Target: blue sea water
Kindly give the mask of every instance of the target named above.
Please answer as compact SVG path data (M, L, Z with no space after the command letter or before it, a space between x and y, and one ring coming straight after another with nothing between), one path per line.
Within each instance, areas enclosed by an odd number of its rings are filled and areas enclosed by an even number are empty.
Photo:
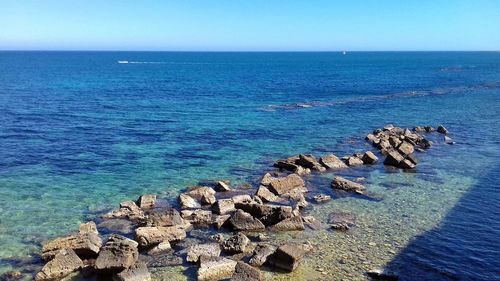
M0 272L22 267L23 261L39 250L40 242L73 230L83 221L143 193L157 193L172 199L182 189L199 181L223 178L238 182L254 183L275 159L304 152L320 155L330 151L341 155L353 152L350 140L361 139L369 132L388 123L404 126L445 124L458 144L452 146L439 145L424 157L424 163L417 173L446 174L445 183L451 178L463 180L465 192L450 209L439 209L444 215L439 225L418 235L388 263L387 267L396 267L407 276L424 276L436 280L492 280L500 277L500 212L499 175L500 137L498 133L500 119L500 52L422 52L280 53L74 52L0 52ZM451 185L448 191L421 204L439 203L448 196L458 196ZM425 211L417 218L425 221Z

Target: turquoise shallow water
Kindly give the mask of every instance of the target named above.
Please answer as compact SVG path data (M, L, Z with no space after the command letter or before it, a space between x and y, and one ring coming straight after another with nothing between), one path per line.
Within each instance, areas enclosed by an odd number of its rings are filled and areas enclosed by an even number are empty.
M0 271L21 267L22 261L38 250L42 241L75 229L78 223L114 206L121 201L152 192L172 198L183 188L198 181L217 178L227 178L237 182L255 182L274 159L303 152L343 154L366 148L361 140L366 133L389 122L402 126L444 123L458 144L454 146L437 145L424 156L416 174L393 173L380 167L353 171L367 177L371 189L386 198L379 203L355 198L337 198L328 208L348 209L373 219L389 217L381 222L381 232L396 228L389 218L391 214L406 213L412 218L400 232L395 231L391 239L407 238L395 255L386 258L389 266L420 274L426 272L440 279L492 279L498 275L500 248L493 238L500 235L498 180L500 85L500 53L494 53L294 53L28 52L0 52L0 228ZM366 236L354 234L355 240L362 241ZM118 59L137 63L118 64Z

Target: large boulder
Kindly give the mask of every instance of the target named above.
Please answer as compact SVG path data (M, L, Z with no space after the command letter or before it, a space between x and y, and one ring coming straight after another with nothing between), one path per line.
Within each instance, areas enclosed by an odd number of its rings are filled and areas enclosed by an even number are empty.
M358 183L351 181L339 176L336 176L333 180L331 184L331 186L335 189L343 190L345 191L359 193L363 193L365 189L366 188L362 185Z
M104 215L103 214L103 218L108 219L127 219L133 221L143 221L145 217L145 215L142 209L137 206L135 202L131 201L127 201L120 203L120 208L116 210L114 210Z
M199 261L200 266L197 273L197 277L198 281L216 281L230 278L233 276L237 262L233 260L227 258L219 257L201 256Z
M319 171L321 172L326 170L326 168L322 166L314 156L309 154L305 155L304 154L300 154L298 159L295 162L296 164L301 166L305 168L310 168L308 169Z
M95 222L91 221L89 222L88 222L80 224L79 229L79 234L84 234L91 233L98 234L97 226L96 226Z
M241 233L237 233L224 241L222 245L223 250L227 253L232 254L248 252L251 243L248 237Z
M290 272L294 271L299 265L305 255L311 251L310 246L302 245L286 244L279 247L268 259L268 263L280 269Z
M250 214L266 225L273 225L285 219L293 217L293 211L292 207L288 206L276 205L265 204L251 203L243 203L241 204L236 204L236 208L244 211Z
M260 271L259 269L255 268L254 267L243 262L239 261L236 266L235 268L235 272L231 280L234 281L261 281L265 280L263 275Z
M258 188L258 189L255 195L262 199L263 201L268 202L277 202L281 201L280 197L277 196L273 193L266 187L262 185Z
M275 167L281 169L286 170L292 172L296 172L299 166L296 162L299 158L299 156L292 156L286 159L277 160L274 164Z
M270 227L271 232L272 231L286 231L303 230L305 229L301 216L293 216L295 217L285 219Z
M206 186L191 186L193 187L189 187L187 191L183 194L185 194L199 201L205 196L212 196L216 194L216 192L213 188Z
M226 192L231 190L231 188L228 181L217 181L216 185L215 187L216 191L221 192Z
M201 207L201 204L195 199L187 194L180 194L178 199L182 209L196 209Z
M216 243L208 243L206 244L198 244L190 246L187 250L187 254L186 259L189 262L194 262L194 263L198 262L200 256L204 255L207 256L219 256L221 252L220 244Z
M411 154L414 152L414 146L408 142L407 141L403 141L398 147L397 149L400 154L404 156Z
M52 260L45 264L41 271L36 274L35 279L37 281L45 281L60 280L64 277L77 270L84 266L82 261L72 249L63 249L59 250Z
M138 249L138 244L137 242L122 236L118 235L111 235L106 243L102 248L95 262L95 270L111 273L117 273L129 268L137 262L139 256Z
M154 207L155 205L157 196L153 194L144 194L146 195L141 195L138 200L137 204L140 208L145 209L149 209Z
M45 260L49 260L53 258L61 249L72 249L79 257L84 258L95 258L99 252L102 245L102 240L97 234L93 233L86 233L84 234L72 235L70 236L57 238L43 245L41 257Z
M232 212L235 211L235 205L233 200L231 199L220 199L213 205L213 209L214 213L221 215L227 214Z
M184 226L179 226L161 227L140 227L136 229L136 239L141 246L151 246L162 242L167 241L171 242L180 241L186 238L186 232Z
M304 188L305 187L305 183L303 179L299 176L295 174L290 174L289 176L277 178L271 181L269 185L271 191L275 193L277 195L281 195L291 191L294 189L300 188Z
M228 223L234 230L241 231L263 231L265 228L264 224L259 220L255 218L250 214L242 210L239 210L234 213L228 221Z
M437 129L437 132L443 134L447 135L448 134L448 130L442 125L439 125Z
M267 244L262 244L264 245L259 245L255 248L254 253L249 262L250 265L258 267L263 266L267 261L269 257L270 256L275 252L277 248L275 246Z
M370 151L368 151L364 153L362 157L362 160L364 164L373 164L377 162L378 161L378 157L372 152Z
M384 165L399 167L400 161L401 163L404 159L404 158L398 151L394 150L389 150L387 153L386 158L384 161Z
M332 170L341 169L347 168L347 165L341 160L336 156L333 154L329 154L320 158L320 163L325 167Z
M213 222L213 213L209 210L197 209L195 210L182 210L181 213L181 217L185 220L194 225L198 227L209 227Z
M360 157L354 156L349 156L345 161L348 166L357 166L362 165L364 164L362 160L362 159L358 158Z
M168 208L170 209L154 212L150 214L149 215L147 221L147 226L168 226L181 225L185 223L184 219L183 219L178 211L174 208Z
M148 281L152 280L151 275L148 269L146 264L142 262L137 262L137 263L133 265L129 268L113 276L113 281Z

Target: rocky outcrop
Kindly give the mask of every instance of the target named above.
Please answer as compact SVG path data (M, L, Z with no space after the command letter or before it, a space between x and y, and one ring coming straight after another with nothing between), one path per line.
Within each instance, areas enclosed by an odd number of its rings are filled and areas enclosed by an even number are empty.
M80 258L95 258L99 252L102 242L101 238L95 233L86 233L84 234L73 235L65 237L57 238L47 243L43 246L42 251L41 257L45 260L49 260L53 258L60 250L65 249L70 249L74 251Z
M199 261L200 266L197 273L197 277L198 281L214 281L226 279L231 278L234 274L237 263L236 261L226 258L221 257L217 257L201 256Z
M118 273L129 268L137 262L139 254L138 249L138 244L137 242L122 236L116 235L111 235L105 245L101 249L97 258L95 262L95 269L99 271L110 273Z
M52 260L45 264L41 271L36 274L35 279L37 281L47 281L60 280L64 277L77 270L84 266L83 262L72 249L62 249L57 252Z
M362 185L358 183L351 181L339 176L338 176L333 179L333 180L331 184L332 188L349 192L362 193L365 191L365 187Z

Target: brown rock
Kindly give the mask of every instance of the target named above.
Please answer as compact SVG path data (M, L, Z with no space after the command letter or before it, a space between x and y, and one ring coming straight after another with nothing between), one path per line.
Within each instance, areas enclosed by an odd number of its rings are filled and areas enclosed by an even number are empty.
M155 255L167 252L171 250L172 249L171 246L170 242L166 241L164 241L160 243L152 248L148 250L148 254L153 255Z
M84 265L82 261L73 250L69 249L63 249L58 251L54 258L50 261L43 267L41 271L36 274L35 279L37 281L44 281L61 280L62 278L79 269Z
M220 215L215 217L214 220L214 224L219 230L231 217L231 215L227 214L229 215Z
M356 166L363 165L363 161L359 158L355 156L349 156L346 161L346 164L349 166Z
M277 202L281 201L281 199L273 193L266 187L262 185L257 189L256 195L262 199L263 201L270 202Z
M277 195L281 195L290 191L297 188L301 188L305 187L305 183L303 179L299 176L295 174L291 174L285 177L278 178L270 182L270 190L276 194Z
M102 246L102 241L100 237L94 233L88 233L84 234L72 235L70 236L57 238L47 243L43 246L42 251L41 257L45 260L49 260L53 258L61 249L72 249L79 257L84 258L95 258L97 255L101 246Z
M271 232L272 231L285 231L304 230L305 228L302 219L299 215L294 217L283 220L276 224L270 227Z
M263 231L265 228L264 224L259 220L253 217L252 215L241 210L237 210L228 221L229 225L235 230L244 231Z
M207 186L191 186L193 187L189 187L187 192L183 193L199 201L201 200L203 196L206 196L215 195L216 191L212 188Z
M222 245L223 250L227 253L231 254L248 252L251 243L248 237L241 233L237 233L224 241Z
M181 213L181 217L185 220L194 225L201 227L206 227L210 226L213 222L213 215L211 211L209 210L195 209L197 210L182 210Z
M216 184L216 190L219 192L223 192L230 191L231 189L231 188L228 182L222 181L218 181Z
M320 163L325 167L332 170L341 169L347 168L347 165L341 160L336 156L333 154L329 154L320 158Z
M183 226L172 226L168 227L140 227L136 229L136 239L141 246L149 246L153 245L158 244L164 241L170 241L168 242L178 241L182 240L186 238L186 232Z
M187 255L186 260L189 262L194 262L194 263L198 262L200 255L216 257L220 255L221 251L220 246L218 243L208 243L206 244L198 244L191 246L187 249Z
M318 230L324 228L324 227L323 223L312 216L304 216L302 218L306 226L313 230Z
M90 233L98 234L97 227L95 223L96 222L91 221L89 222L80 224L79 229L79 234L83 234Z
M117 273L129 268L137 262L139 254L138 251L138 243L132 240L122 236L116 235L111 235L107 242L102 248L95 262L95 269L100 271Z
M152 280L151 275L145 263L141 262L137 262L129 268L117 274L113 277L113 281L148 281Z
M386 160L385 158L384 165L387 165L394 166L398 167L400 162L404 160L404 158L398 151L394 150L389 150L387 153Z
M235 272L233 276L232 281L261 281L265 280L263 274L258 269L251 266L243 262L239 261L236 266L235 268Z
M213 211L217 214L227 214L233 212L235 209L235 205L232 199L219 199L213 206Z
M134 221L140 221L144 220L145 216L143 210L138 207L133 201L125 201L120 204L120 208L118 210L114 210L104 215L103 218L108 219L128 219Z
M362 160L364 164L373 164L377 162L378 161L378 157L372 152L371 151L366 151L362 157Z
M291 272L296 269L302 260L305 255L310 252L311 249L302 245L286 244L279 247L268 259L269 264L281 269Z
M411 144L405 141L404 141L399 145L398 149L398 153L399 151L401 155L405 156L413 153L414 151L414 146Z
M333 188L350 192L363 193L365 189L366 188L362 185L358 183L351 181L339 176L338 176L333 179L332 184L331 184Z
M181 208L184 209L193 209L200 208L201 206L195 199L190 196L186 194L180 194L179 197L179 203L181 204Z
M169 209L161 211L151 213L148 217L148 221L147 226L167 226L182 225L185 223L179 212L175 209L173 208L169 208Z
M149 209L154 207L156 202L156 198L157 196L153 194L146 194L141 196L140 196L137 203L138 206L143 209Z
M274 205L266 204L248 203L246 204L236 204L236 208L247 212L260 221L266 225L273 225L285 219L293 217L293 210L290 206Z
M412 169L416 167L417 166L408 159L404 159L404 160L400 162L399 167L405 169Z
M265 245L258 245L254 251L254 255L252 257L249 262L250 265L258 267L262 266L266 263L269 256L273 254L276 250L277 248L274 246L267 244L263 244Z
M197 277L198 281L215 281L230 278L233 276L237 262L233 260L225 258L219 257L214 257L200 256L200 266L198 270Z
M234 203L248 203L252 202L252 197L250 195L246 194L242 194L240 195L236 195L231 198Z
M309 155L300 154L298 159L295 162L295 164L299 165L305 168L310 168L308 169L319 171L321 172L326 170L325 167L323 167L313 155Z

